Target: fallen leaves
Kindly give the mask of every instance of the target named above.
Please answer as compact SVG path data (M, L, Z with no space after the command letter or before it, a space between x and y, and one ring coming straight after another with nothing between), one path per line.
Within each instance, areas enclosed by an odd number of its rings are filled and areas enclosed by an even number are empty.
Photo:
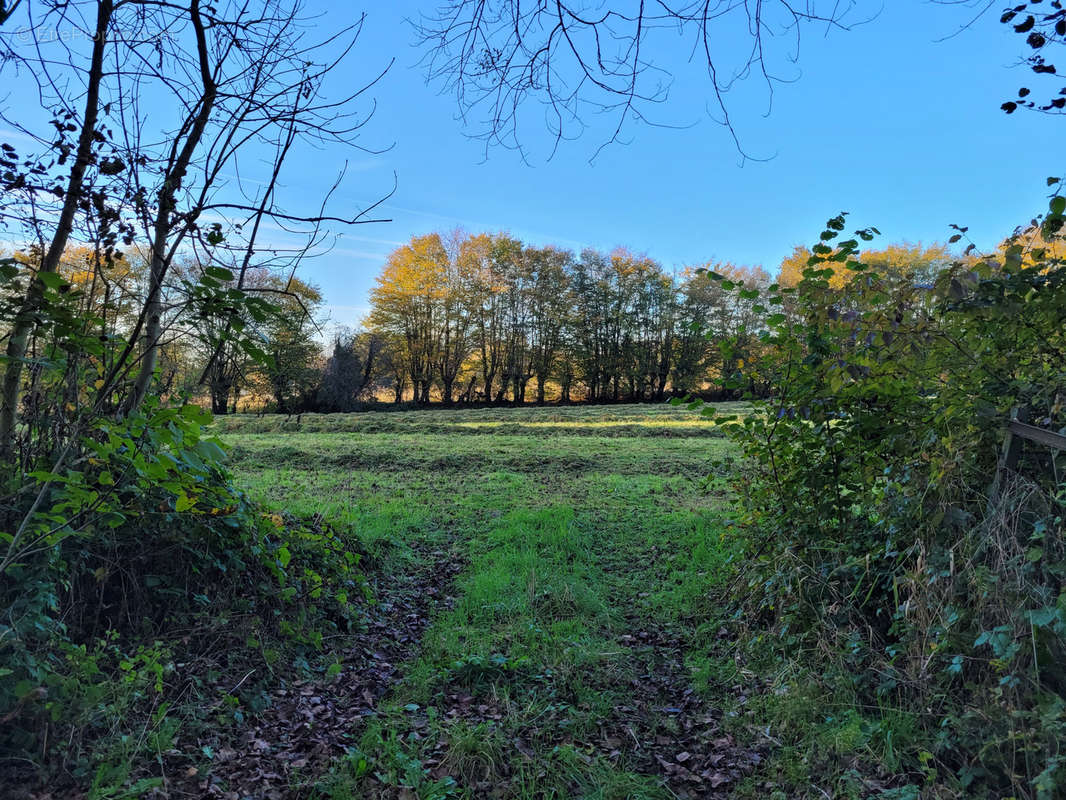
M369 718L375 716L381 699L398 683L403 663L414 656L422 636L438 606L452 602L446 589L463 566L451 551L438 550L418 553L418 562L423 568L414 573L376 576L375 596L378 602L368 608L364 631L349 636L339 673L314 680L282 683L270 691L266 708L228 736L225 730L211 729L205 737L168 754L167 792L158 797L284 800L307 795L308 787L357 739ZM202 753L212 753L209 763L203 764ZM199 762L204 769L188 763Z

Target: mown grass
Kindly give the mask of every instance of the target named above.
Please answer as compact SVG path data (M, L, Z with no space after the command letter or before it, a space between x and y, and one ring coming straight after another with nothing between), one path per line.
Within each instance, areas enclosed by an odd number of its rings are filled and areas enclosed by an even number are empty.
M404 569L419 542L448 548L467 565L452 591L455 603L441 611L422 640L421 652L377 718L353 735L351 754L317 782L319 795L335 798L381 796L402 788L418 797L541 797L654 798L671 796L656 774L627 760L624 747L613 746L612 721L622 718L649 650L631 635L638 626L671 633L683 641L696 642L709 622L708 592L728 576L740 546L728 533L728 504L719 477L732 449L700 415L664 405L603 407L443 410L303 417L297 430L295 417L244 417L219 422L240 482L253 497L297 516L320 516L388 569ZM669 736L672 721L664 711L661 719L644 720L649 730Z
M480 433L549 434L558 435L684 437L708 436L717 437L721 435L707 419L681 408L665 404L650 405L575 406L456 408L428 408L413 410L375 411L341 414L258 415L242 414L216 418L215 427L221 433L440 433L445 434ZM749 407L745 402L715 403L723 413L745 413Z

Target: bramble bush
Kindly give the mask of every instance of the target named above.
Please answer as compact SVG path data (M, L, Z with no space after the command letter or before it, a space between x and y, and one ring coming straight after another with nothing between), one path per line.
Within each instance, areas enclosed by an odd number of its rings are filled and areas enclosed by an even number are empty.
M233 665L255 658L258 676L313 661L326 632L358 621L359 561L330 531L265 516L234 489L218 442L204 431L210 417L186 400L218 371L278 367L266 353L272 330L302 326L307 316L294 270L328 237L327 224L346 227L365 221L363 214L337 216L328 200L342 179L287 192L288 156L307 146L356 147L355 107L365 90L335 92L330 78L360 35L358 23L309 43L299 3L170 3L102 2L46 5L19 37L3 34L3 65L42 90L22 144L0 143L0 216L16 252L0 260L0 628L0 786L29 788L40 778L58 795L71 777L93 797L125 796L154 777L144 766L160 756L184 715L202 721L203 709L243 700L218 696ZM251 163L265 172L252 195L242 192L225 177ZM284 248L264 247L260 233L279 221L293 236ZM36 34L83 24L90 36L57 38ZM149 95L156 106L150 117L135 111ZM259 680L241 681L245 694L263 690Z
M1015 471L997 471L1003 429L1013 407L1028 406L1037 425L1062 430L1066 422L1066 265L1054 254L1061 243L1066 198L1056 192L1044 217L1015 232L995 257L976 258L972 244L963 258L938 270L875 270L862 262L861 246L878 234L871 228L845 239L845 215L830 220L798 285L761 291L716 277L762 314L758 342L734 378L736 387L769 386L768 396L749 396L755 410L744 418L720 414L720 424L748 456L738 485L750 537L745 570L748 598L735 604L737 632L748 657L773 676L773 689L762 700L786 746L779 762L798 794L823 795L803 786L831 785L839 796L1052 798L1066 789L1066 612L1065 485L1056 451L1029 444ZM830 277L850 275L843 288L830 288Z
M129 786L151 787L143 766L170 748L182 722L196 723L196 706L211 706L234 668L251 664L267 675L280 662L308 665L323 659L323 634L359 624L358 602L366 595L358 557L331 530L261 511L233 487L222 444L206 431L212 415L178 396L152 397L135 409L123 409L124 382L101 392L109 366L127 344L122 336L100 337L96 320L82 311L80 289L62 281L46 286L35 333L36 353L18 438L17 463L4 477L0 497L0 764L2 783L75 780L101 797ZM31 270L11 259L4 264L7 296L16 296ZM192 288L209 300L229 290L204 281ZM256 313L270 314L270 307L259 302ZM255 680L246 684L249 694L261 688Z
M203 412L191 406L156 409L145 429L172 443L157 450L140 442L137 457L177 467L169 483L148 466L143 483L115 481L119 489L89 517L94 521L52 542L40 542L9 564L0 578L0 600L7 612L0 624L0 712L0 750L10 767L25 764L35 777L72 778L83 785L92 778L120 787L171 746L180 725L197 724L195 708L209 707L229 690L227 681L240 666L270 675L282 663L311 665L329 660L323 646L323 634L358 626L367 583L358 569L359 559L332 531L260 511L233 488L213 449L219 445L202 435ZM127 459L129 440L120 436L119 456L94 447L83 471L48 477L57 487L43 525L49 524L65 503L81 510L103 470L122 464L135 474ZM260 681L248 683L246 700L254 706ZM179 423L184 428L180 446L171 442Z

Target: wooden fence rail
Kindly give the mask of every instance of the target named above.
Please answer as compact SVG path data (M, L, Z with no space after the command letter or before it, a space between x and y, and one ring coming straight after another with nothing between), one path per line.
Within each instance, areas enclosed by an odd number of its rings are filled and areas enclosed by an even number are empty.
M1066 451L1066 436L1054 431L1029 424L1030 412L1029 406L1022 406L1013 410L1006 429L1000 459L989 495L990 507L994 506L998 500L1002 484L1004 470L1014 470L1020 457L1023 443L1029 441L1060 451Z
M1008 425L1007 430L1008 435L1012 437L1018 437L1041 444L1045 446L1059 450L1066 450L1066 436L1056 432L1029 424L1013 418Z

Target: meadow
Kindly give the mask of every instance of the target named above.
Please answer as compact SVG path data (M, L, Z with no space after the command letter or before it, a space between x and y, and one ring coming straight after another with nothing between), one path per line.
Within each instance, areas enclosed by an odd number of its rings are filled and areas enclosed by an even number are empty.
M724 479L734 452L709 421L681 407L623 406L474 409L352 414L221 418L216 423L240 485L255 499L285 515L329 526L362 555L375 607L408 609L392 616L397 639L410 642L377 698L367 695L366 709L334 735L326 771L290 771L285 780L322 797L533 797L648 798L723 796L746 779L761 756L734 741L709 690L713 644L721 637L709 593L729 577L742 545L730 527L728 491ZM339 708L367 671L364 655L340 658L331 673L333 701Z

